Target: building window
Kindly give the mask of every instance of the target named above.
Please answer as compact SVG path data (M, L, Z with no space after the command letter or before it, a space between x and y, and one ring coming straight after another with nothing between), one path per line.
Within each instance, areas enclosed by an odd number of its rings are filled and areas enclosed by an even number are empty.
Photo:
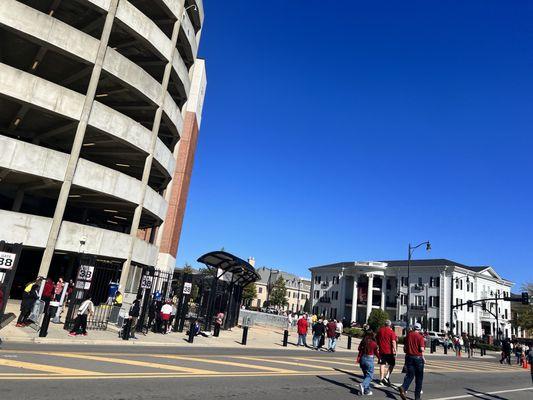
M418 285L422 286L423 282L422 281L422 277L418 277Z
M401 286L408 286L408 278L406 277L401 277Z
M424 306L425 302L425 297L423 296L415 296L415 305L418 306Z
M320 292L319 290L315 290L314 293L314 299L318 299L320 296Z
M258 287L258 293L262 293L263 292L263 288L262 287Z
M400 298L401 301L401 305L407 305L407 296L402 294Z
M440 305L440 300L439 296L430 296L429 299L429 306L432 307L439 307Z

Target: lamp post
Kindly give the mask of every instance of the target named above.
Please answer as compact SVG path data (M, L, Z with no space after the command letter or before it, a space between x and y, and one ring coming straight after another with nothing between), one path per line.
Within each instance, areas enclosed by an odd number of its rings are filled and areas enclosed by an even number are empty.
M267 283L267 303L269 308L270 306L270 300L271 284L271 280L273 272L276 274L279 274L280 270L276 269L269 268L265 268L269 270L269 277Z
M410 285L411 287L410 272L411 258L414 251L416 249L422 246L422 245L426 245L426 251L430 251L431 249L431 245L429 241L425 241L415 246L411 246L410 242L408 248L408 253L407 276L407 310L406 314L407 318L407 326L409 326L410 322Z

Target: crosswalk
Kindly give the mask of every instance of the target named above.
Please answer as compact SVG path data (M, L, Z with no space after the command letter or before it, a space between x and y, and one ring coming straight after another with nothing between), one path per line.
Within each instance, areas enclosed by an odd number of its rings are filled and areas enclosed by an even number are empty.
M353 358L340 356L314 354L267 356L244 355L240 354L228 355L193 355L130 353L99 353L36 351L0 351L0 380L15 380L104 379L185 378L261 377L290 376L353 374L360 374L360 369L356 366ZM526 370L513 366L501 365L493 361L458 359L434 359L428 358L425 369L426 373L520 373ZM403 360L399 358L397 367L398 375L403 365Z

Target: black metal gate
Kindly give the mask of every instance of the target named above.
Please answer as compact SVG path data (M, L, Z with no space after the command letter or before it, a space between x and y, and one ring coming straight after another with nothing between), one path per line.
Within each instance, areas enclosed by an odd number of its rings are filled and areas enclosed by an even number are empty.
M9 298L11 289L22 250L22 243L16 244L11 244L4 241L0 241L0 330L3 326L5 309Z
M144 267L137 294L142 296L141 303L141 313L138 320L136 328L138 332L142 332L146 333L150 328L149 324L150 320L149 311L150 305L154 300L162 302L168 299L171 291L172 274L158 270L152 267Z
M88 316L87 325L87 329L92 330L106 330L113 306L112 301L110 301L110 287L120 279L121 269L119 264L115 262L103 260L96 260L96 256L82 255L78 268L77 278L74 289L70 297L69 307L65 321L64 328L70 330L74 324L78 309L86 296L89 296L93 302L95 307L95 311L93 315ZM86 280L87 276L85 271L92 271L90 278Z

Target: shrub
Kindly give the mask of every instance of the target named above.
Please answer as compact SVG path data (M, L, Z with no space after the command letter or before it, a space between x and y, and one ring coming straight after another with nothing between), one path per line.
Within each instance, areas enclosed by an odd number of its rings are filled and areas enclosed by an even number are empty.
M364 333L362 329L360 328L354 328L348 327L343 329L343 331L346 335L358 338L362 338L364 335Z
M368 324L373 331L376 332L381 327L385 325L385 320L389 319L389 315L386 311L379 309L373 309L368 318Z

